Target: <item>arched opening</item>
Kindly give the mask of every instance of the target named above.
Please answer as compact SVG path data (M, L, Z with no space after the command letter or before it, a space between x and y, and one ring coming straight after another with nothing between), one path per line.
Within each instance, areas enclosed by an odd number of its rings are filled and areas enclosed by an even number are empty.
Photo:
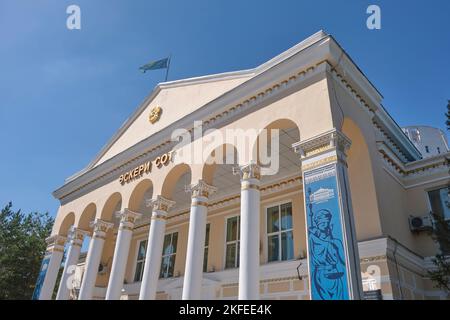
M79 261L82 262L86 259L90 241L91 240L91 236L92 229L90 226L90 222L94 220L96 215L96 206L94 203L90 203L90 204L86 206L79 218L77 224L76 222L76 227L83 230L87 231L91 234L88 236L84 237L80 255L79 257Z
M115 213L121 210L122 197L119 192L115 192L108 198L103 207L101 212L100 219L112 222L116 220L115 217Z
M306 237L303 193L300 181L302 174L300 156L294 152L292 145L300 140L300 132L296 122L283 118L268 123L258 137L254 147L257 151L258 161L261 167L261 185L263 189L284 184L288 181L296 181L294 189L280 189L283 191L271 193L265 197L267 204L262 207L260 228L262 241L262 251L261 258L263 263L284 260L291 260L303 255L306 251ZM273 200L267 201L268 197L278 197ZM285 194L296 192L287 198Z
M73 226L75 222L75 214L72 212L71 212L65 216L63 220L58 229L58 233L57 234L62 236L67 237L71 226Z
M300 140L300 132L295 122L288 119L277 119L266 126L263 131L259 134L256 142L253 148L257 150L258 162L262 168L262 174L261 183L264 184L274 180L278 180L285 177L301 174L301 163L299 155L294 152L292 145Z
M122 202L122 196L118 191L109 196L102 209L100 217L103 221L113 222L114 226L106 233L106 237L102 252L102 255L100 263L102 267L102 271L99 272L97 278L96 285L101 286L107 286L112 264L113 257L114 253L115 243L115 239L114 235L117 231L120 223L120 218L116 217L116 213L121 210Z
M96 205L93 203L91 203L87 206L86 206L79 218L78 220L77 227L83 230L90 230L90 225L89 227L90 222L94 220L96 215Z
M166 176L164 180L161 192L161 196L165 198L170 199L176 202L177 208L185 203L190 204L190 197L185 188L191 183L191 169L187 164L181 163L172 168Z
M212 151L202 169L202 179L209 184L218 187L217 193L214 194L211 198L212 200L225 197L224 196L237 193L240 189L240 179L239 175L233 175L233 167L236 167L239 163L239 156L235 146L228 144L223 144Z
M148 179L144 179L144 180L138 183L133 190L130 197L128 204L128 209L132 211L137 212L144 214L150 214L151 210L146 205L146 200L152 198L153 194L153 186L152 181Z
M376 198L376 193L371 162L371 158L369 152L368 147L363 134L357 124L349 118L345 118L343 124L342 131L351 141L351 146L348 152L347 159L349 180L355 224L358 239L369 239L379 235L380 225L378 215L378 206Z

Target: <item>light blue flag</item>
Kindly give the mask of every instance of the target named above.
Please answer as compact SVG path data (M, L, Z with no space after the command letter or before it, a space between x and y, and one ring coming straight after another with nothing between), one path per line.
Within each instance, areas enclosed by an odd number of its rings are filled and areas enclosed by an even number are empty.
M140 67L139 70L142 70L143 74L144 73L149 70L153 70L160 69L168 68L169 62L169 58L164 58L164 59L153 61L150 62Z

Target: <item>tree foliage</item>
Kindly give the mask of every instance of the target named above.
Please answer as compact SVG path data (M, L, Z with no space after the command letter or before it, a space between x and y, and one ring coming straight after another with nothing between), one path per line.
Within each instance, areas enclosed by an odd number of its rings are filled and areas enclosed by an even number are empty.
M22 213L21 210L13 211L11 201L1 210L0 217L0 299L30 299L32 296L36 280L38 276L42 259L45 253L46 248L46 244L45 240L50 234L54 220L48 213L43 213L34 212L27 214Z
M439 214L435 213L432 213L434 221L433 239L439 246L439 251L437 255L432 259L435 269L428 272L430 279L435 282L436 286L448 294L450 293L450 260L448 255L450 254L450 226L447 220Z

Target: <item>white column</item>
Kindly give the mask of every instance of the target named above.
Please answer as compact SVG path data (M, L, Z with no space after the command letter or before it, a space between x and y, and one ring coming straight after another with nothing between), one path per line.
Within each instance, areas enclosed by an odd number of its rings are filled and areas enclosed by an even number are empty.
M129 250L132 236L132 232L136 220L143 216L139 213L133 212L128 209L124 209L121 211L116 213L116 216L121 219L115 248L113 261L106 296L106 300L119 300L121 295L128 257Z
M100 262L103 248L106 237L106 233L109 229L113 227L113 223L107 222L97 218L97 219L91 222L90 227L93 228L93 236L90 242L88 253L85 266L85 269L79 294L79 300L88 300L92 299Z
M146 256L139 298L141 300L151 300L155 299L161 264L166 222L168 210L176 203L158 195L156 199L152 199L147 202L147 205L152 207L152 215L148 240L147 247Z
M44 259L49 261L42 267L46 269L45 277L40 290L39 296L39 300L51 300L53 293L64 252L64 246L67 238L58 235L54 235L46 239L48 245Z
M350 300L362 298L362 286L356 233L353 214L347 169L346 152L352 142L342 133L333 128L332 130L293 145L296 152L300 154L302 162L303 185L306 217L308 261L310 287L310 297L314 300Z
M83 242L84 236L89 234L88 232L77 228L72 226L69 233L69 246L65 263L63 274L61 278L57 295L56 300L69 300L70 292L72 284L70 280L70 276L74 274L76 265L77 265L81 249Z
M192 192L192 197L190 214L189 231L187 247L187 251L182 298L184 300L196 300L201 299L201 295L203 272L203 265L207 214L207 207L208 197L218 189L205 183L204 181L200 180L199 182L190 186L188 190Z
M260 168L255 162L242 166L235 173L241 174L241 197L240 234L239 281L239 300L252 300L259 299L259 264L260 220L260 193L259 189L260 181Z

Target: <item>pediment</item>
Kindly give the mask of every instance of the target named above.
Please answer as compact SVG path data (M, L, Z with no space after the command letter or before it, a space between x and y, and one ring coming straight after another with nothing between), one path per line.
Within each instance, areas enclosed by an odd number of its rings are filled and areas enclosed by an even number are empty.
M188 115L212 100L246 81L252 75L247 72L234 72L230 73L197 78L182 80L160 84L155 89L145 100L142 104L124 124L87 168L92 168L102 163L164 128L168 126L175 121Z

